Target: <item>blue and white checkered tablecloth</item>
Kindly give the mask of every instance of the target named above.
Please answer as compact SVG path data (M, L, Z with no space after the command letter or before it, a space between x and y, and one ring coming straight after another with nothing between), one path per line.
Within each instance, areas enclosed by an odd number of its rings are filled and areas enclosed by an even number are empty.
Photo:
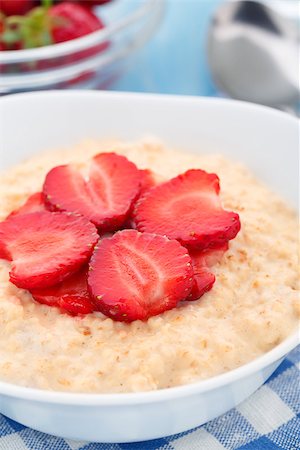
M152 441L129 444L109 444L77 442L58 438L34 431L0 415L0 450L300 450L300 346L290 354L265 384L247 400L238 407L218 418L198 428L185 433Z

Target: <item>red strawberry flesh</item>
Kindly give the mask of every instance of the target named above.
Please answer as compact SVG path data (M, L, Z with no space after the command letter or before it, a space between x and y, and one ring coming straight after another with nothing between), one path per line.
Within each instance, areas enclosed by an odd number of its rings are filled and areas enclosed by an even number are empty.
M142 169L144 170L140 170L141 178L141 182L140 195L141 195L150 190L151 188L156 186L163 182L163 180L161 176L156 174L150 170L148 169Z
M87 314L93 312L94 308L94 305L89 296L87 285L87 269L85 266L83 269L66 279L62 283L45 289L36 289L31 291L33 298L40 303L50 306L56 306L74 315L79 314Z
M138 319L143 320L173 308L190 293L193 282L193 271L191 265L191 260L186 249L175 240L171 241L165 237L146 233L140 233L134 230L125 230L117 233L111 238L103 239L96 248L90 262L90 270L88 276L88 285L94 301L99 311L115 320L130 322Z
M206 267L200 267L194 274L194 283L190 294L187 298L186 300L191 301L200 299L205 293L212 289L213 286L215 282L215 275Z
M69 211L80 214L86 217L98 227L103 232L116 230L122 226L126 220L130 211L131 207L139 192L141 179L141 175L135 165L122 156L112 153L102 153L93 158L89 171L89 179L86 181L78 170L71 166L59 166L54 168L47 174L44 185L43 190L46 199L47 207L51 210Z
M22 15L29 11L34 5L34 1L32 0L0 0L0 12L7 16L16 15Z
M11 217L22 214L26 214L39 211L44 211L46 210L43 199L43 195L40 191L36 193L32 194L23 205L19 208L10 213L11 214L7 217Z
M219 178L214 174L209 174L202 170L189 170L189 171L154 188L145 196L141 197L137 203L134 213L134 220L136 227L139 231L165 235L172 239L176 239L186 247L201 249L219 246L234 238L240 229L240 223L238 214L223 209L219 196Z
M108 3L112 0L81 0L80 3L84 6L88 8L90 8L107 3Z
M228 245L227 243L222 246L216 249L207 249L200 251L190 251L191 260L194 272L194 282L191 293L186 300L197 300L203 295L207 292L212 289L215 281L215 276L210 268L214 265L221 261L224 254L228 249Z
M95 226L86 219L69 214L55 213L44 211L21 215L10 218L0 224L0 249L5 249L1 256L11 260L10 281L19 287L27 289L44 288L57 284L75 272L88 261L98 238Z
M69 2L64 2L50 8L49 12L49 16L55 19L57 23L52 30L52 38L55 43L60 43L84 36L88 34L103 28L104 26L100 19L87 8L80 5Z
M67 312L72 315L84 315L92 313L94 310L94 305L90 298L88 297L80 297L77 295L70 295L72 296L65 295L60 301L59 305L61 309Z
M139 171L141 176L141 184L139 193L138 198L142 197L141 196L146 194L151 188L156 186L162 182L162 178L161 176L156 174L150 170L148 169L143 169ZM135 229L135 224L133 218L133 211L131 210L128 218L125 223L124 222L123 228Z

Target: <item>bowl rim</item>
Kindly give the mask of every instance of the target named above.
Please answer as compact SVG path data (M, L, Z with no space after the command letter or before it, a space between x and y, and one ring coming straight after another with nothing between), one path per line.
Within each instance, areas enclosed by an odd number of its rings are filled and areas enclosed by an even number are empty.
M0 395L43 403L86 406L106 406L115 405L124 406L151 403L157 403L191 396L222 388L252 375L281 360L300 343L300 332L297 328L291 335L274 348L255 359L237 368L210 378L183 385L150 391L122 393L87 393L56 391L51 391L23 386L0 381ZM26 102L27 98L33 97L40 98L40 102L45 97L55 96L64 97L108 97L128 99L133 97L140 100L165 100L175 102L187 102L207 104L218 106L239 108L263 112L270 116L273 115L299 126L299 121L286 113L266 106L231 99L185 96L120 92L93 91L85 90L64 91L52 90L54 91L21 93L0 98L0 107L6 103L22 101Z
M129 26L134 24L153 11L160 10L164 7L165 0L143 0L141 4L135 8L136 9L116 22L111 24L106 27L83 36L72 40L47 46L30 49L4 51L0 51L0 64L22 63L27 62L32 60L37 61L64 56L71 53L75 53L94 46L103 43L107 40L114 34L125 29Z
M103 97L120 98L129 100L133 98L139 101L156 101L160 100L178 103L186 102L191 103L204 103L221 107L233 107L254 112L266 113L270 116L278 117L282 120L292 123L300 129L300 119L284 110L277 109L273 107L248 101L223 97L219 97L199 96L183 94L171 94L157 93L141 92L119 91L84 89L71 89L73 90L56 89L42 90L26 92L20 92L5 96L0 96L0 106L6 102L13 102L32 97L51 97L55 96L62 97ZM152 1L161 1L159 0L149 0Z

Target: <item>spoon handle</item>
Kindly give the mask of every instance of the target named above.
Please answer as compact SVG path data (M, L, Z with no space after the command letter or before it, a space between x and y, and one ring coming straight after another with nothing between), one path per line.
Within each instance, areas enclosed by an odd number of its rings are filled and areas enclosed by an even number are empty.
M283 105L276 108L291 115L296 117L300 117L300 104L295 104L293 105Z

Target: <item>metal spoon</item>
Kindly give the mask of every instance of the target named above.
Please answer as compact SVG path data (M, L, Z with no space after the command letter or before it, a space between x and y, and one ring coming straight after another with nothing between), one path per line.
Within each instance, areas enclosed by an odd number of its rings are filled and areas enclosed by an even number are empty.
M296 22L282 16L266 5L257 1L237 1L224 2L216 11L210 26L208 36L208 60L212 75L216 83L223 92L234 98L263 104L283 109L289 109L297 104L300 92L299 79L299 29Z

